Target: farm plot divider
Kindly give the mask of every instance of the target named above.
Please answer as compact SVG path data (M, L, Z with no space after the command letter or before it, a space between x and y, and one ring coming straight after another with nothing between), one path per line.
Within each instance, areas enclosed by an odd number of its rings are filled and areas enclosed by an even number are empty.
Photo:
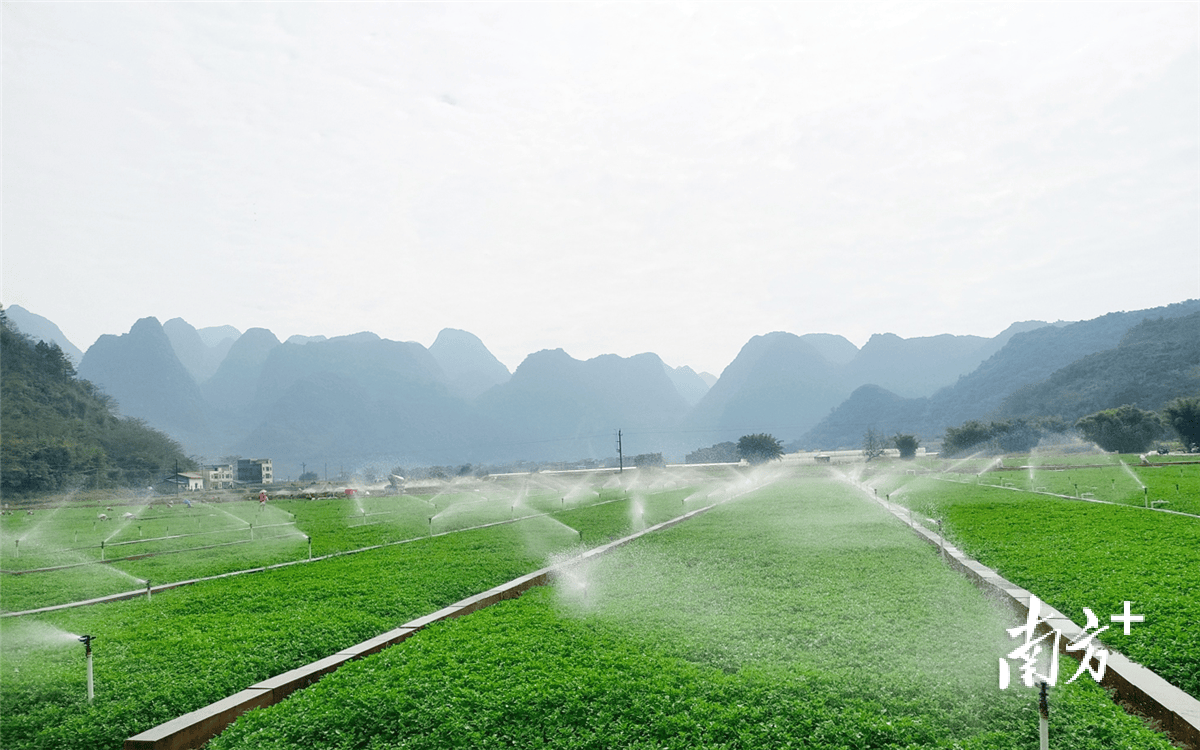
M474 595L329 656L255 684L231 696L125 739L124 750L191 750L199 747L220 733L246 711L278 703L294 692L315 683L347 662L365 657L401 642L431 624L468 614L506 599L516 598L533 587L550 584L556 571L604 554L644 535L673 526L707 511L720 503L714 503L589 550L572 559L535 571Z
M1113 699L1129 711L1151 720L1175 742L1190 750L1200 750L1200 701L1163 679L1154 672L1109 649L1109 657L1101 686L1113 691ZM910 510L864 490L872 498L930 544L940 549L947 564L965 576L983 591L1002 600L1022 617L1027 617L1033 593L1008 581L996 571L967 556L937 533L928 529L912 517ZM1086 636L1085 630L1066 616L1043 601L1041 606L1046 623L1039 626L1036 635L1040 636L1058 630L1068 641L1076 641ZM1099 661L1094 656L1091 664L1094 669L1099 669ZM1080 658L1079 653L1067 651L1075 660Z

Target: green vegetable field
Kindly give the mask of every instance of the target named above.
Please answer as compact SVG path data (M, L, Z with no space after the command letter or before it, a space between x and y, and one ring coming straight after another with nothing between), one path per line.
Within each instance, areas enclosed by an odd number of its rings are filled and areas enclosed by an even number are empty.
M307 559L305 536L312 536L315 556L385 545L251 574L211 580L128 601L0 619L0 743L5 748L118 748L126 737L578 551L715 502L709 513L646 536L587 565L565 568L554 585L426 630L391 649L345 667L276 706L249 713L212 743L214 748L587 747L1030 747L1036 744L1037 716L1033 692L1019 683L999 691L996 661L1016 645L1004 630L1016 620L943 565L937 554L868 498L874 491L945 522L946 534L964 549L1080 621L1084 605L1105 616L1129 598L1148 615L1129 637L1103 638L1194 695L1200 652L1193 628L1200 550L1196 518L1072 500L906 472L906 464L885 462L844 468L633 472L569 485L542 479L459 486L437 495L271 502L266 510L230 502L204 512L244 518L221 533L249 534L249 516L267 512L300 534L289 560ZM1065 687L1076 663L1063 659L1059 686L1052 689L1052 748L1169 748L1165 739L1122 711L1087 676ZM222 573L275 554L292 536L257 538L266 523L256 525L256 540L119 562L128 576L194 577L197 562ZM7 552L16 533L61 540L93 522L67 505L52 518L4 516L4 570L37 565L31 551ZM63 591L22 584L10 605L10 585L48 573L0 577L5 611L65 598ZM95 635L96 700L87 704L81 632ZM81 576L74 590L91 592L94 580ZM141 543L154 544L144 518Z
M617 551L583 570L567 571L556 586L432 628L387 651L346 668L277 706L248 714L214 743L214 748L674 747L881 747L1036 747L1037 720L1033 691L997 688L997 657L1006 653L1008 616L941 564L936 554L848 485L830 477L786 480ZM1168 743L1119 710L1091 680L1053 689L1053 738L1072 748L1169 747Z

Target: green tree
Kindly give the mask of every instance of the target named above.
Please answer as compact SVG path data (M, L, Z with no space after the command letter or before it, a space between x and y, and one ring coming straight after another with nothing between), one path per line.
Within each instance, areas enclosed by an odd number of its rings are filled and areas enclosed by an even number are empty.
M633 465L640 468L645 467L660 467L665 465L665 461L661 452L657 453L638 454L632 458Z
M692 464L709 463L725 463L737 461L737 445L731 441L727 441L704 448L700 448L688 454L685 459L686 463Z
M891 440L899 451L901 459L911 459L915 457L919 442L918 438L914 435L897 433Z
M974 448L981 447L992 439L993 435L992 427L976 420L969 420L959 427L947 427L942 448L943 453L950 456L962 453Z
M863 454L868 462L876 458L883 456L886 446L885 440L871 427L864 433L863 440Z
M761 464L781 457L784 451L781 442L769 434L761 433L743 436L738 440L737 447L738 455L752 464Z
M1146 411L1130 405L1126 405L1113 409L1104 410L1084 417L1076 422L1076 428L1089 440L1095 443L1104 450L1125 453L1137 453L1147 450L1155 440L1161 436L1164 428L1161 418L1154 412Z
M1164 418L1168 425L1176 431L1186 450L1195 450L1200 444L1200 398L1178 398L1168 404L1163 410Z

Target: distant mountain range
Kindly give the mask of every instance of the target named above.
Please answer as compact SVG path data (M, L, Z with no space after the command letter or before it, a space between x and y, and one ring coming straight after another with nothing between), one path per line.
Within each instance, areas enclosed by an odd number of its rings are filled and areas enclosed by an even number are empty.
M294 336L283 342L266 329L196 328L181 319L140 319L127 334L103 336L77 360L80 376L97 384L118 402L122 414L137 417L177 438L189 453L213 460L229 455L273 458L278 477L298 476L302 466L352 468L414 465L600 459L616 455L615 432L622 429L625 454L660 452L673 461L696 449L756 432L770 432L793 448L859 447L864 431L917 433L926 444L967 419L1056 414L1069 419L1126 402L1153 409L1175 396L1200 394L1200 300L1149 310L1116 313L1073 324L1016 323L994 338L946 335L907 339L890 334L876 334L861 349L837 334L774 332L751 338L718 379L685 366L669 367L655 353L576 360L560 349L534 352L511 374L472 333L446 328L431 346L386 340L367 332L342 337ZM51 322L15 306L7 310L11 322L30 336L56 342L71 357L70 343Z
M18 305L13 305L4 309L11 324L27 335L37 340L57 344L67 357L77 367L84 353L71 342L53 322L39 315L32 313Z
M970 419L1028 416L1061 416L1072 421L1083 414L1127 404L1155 410L1174 397L1200 395L1200 359L1197 355L1197 342L1200 338L1200 299L1148 310L1113 313L1088 321L1040 327L1013 335L1006 345L967 374L928 397L906 398L874 384L860 387L829 415L795 442L795 446L855 446L868 428L888 436L897 432L915 433L927 441L937 438L948 426L957 426ZM1137 355L1154 348L1160 358L1139 360ZM1090 392L1088 398L1075 398L1072 394ZM1152 346L1147 337L1157 339Z

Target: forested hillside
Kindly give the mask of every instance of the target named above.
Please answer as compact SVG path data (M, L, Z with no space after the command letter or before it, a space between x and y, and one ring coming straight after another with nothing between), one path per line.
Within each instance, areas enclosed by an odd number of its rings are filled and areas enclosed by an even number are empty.
M0 436L0 488L6 499L13 495L80 488L148 485L174 469L175 462L190 469L190 462L170 437L148 427L140 420L114 416L115 403L90 382L77 378L73 364L57 345L34 341L14 328L0 309L0 419L4 428Z
M999 412L1002 417L1034 415L1058 416L1070 421L1098 411L1128 404L1147 410L1157 410L1176 397L1200 395L1200 312L1181 317L1149 319L1130 329L1117 347L1084 357L1059 370L1045 380L1021 388L1007 398Z

